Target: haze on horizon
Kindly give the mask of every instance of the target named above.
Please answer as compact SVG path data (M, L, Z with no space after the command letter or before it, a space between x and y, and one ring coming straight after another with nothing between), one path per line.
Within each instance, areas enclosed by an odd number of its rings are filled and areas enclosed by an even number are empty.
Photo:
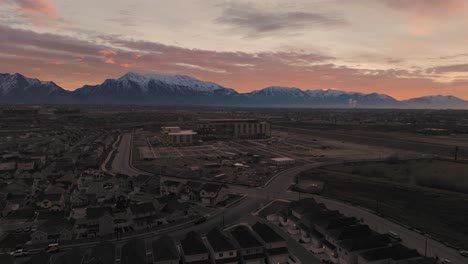
M468 1L462 0L300 0L288 1L284 0L218 1L212 0L132 1L118 0L82 1L60 0L0 0L0 72L19 73L44 80L51 80L66 89L72 90L87 84L97 84L108 78L117 78L129 71L141 73L182 74L214 82L242 93L274 85L296 87L304 89L336 89L348 91L385 93L399 99L428 95L452 95L468 99L468 31L462 30L468 26Z

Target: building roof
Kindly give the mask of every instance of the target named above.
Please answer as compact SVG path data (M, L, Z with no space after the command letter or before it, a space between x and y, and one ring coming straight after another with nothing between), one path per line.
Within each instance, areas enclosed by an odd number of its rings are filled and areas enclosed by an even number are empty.
M146 251L145 249L146 247L144 240L136 238L131 240L122 246L121 251L121 264L147 264Z
M46 200L54 202L57 202L61 200L62 194L60 193L42 193L40 194L39 194L36 200L37 201L42 201Z
M339 244L342 248L346 250L351 252L354 251L364 250L376 248L384 247L390 244L391 240L387 234L379 234L371 236L362 238L352 239L348 239L341 242Z
M356 225L352 226L346 227L336 230L333 230L329 232L329 236L336 240L342 240L356 238L367 237L371 235L372 235L373 231L366 225Z
M268 225L263 223L257 222L252 227L255 232L267 243L272 243L285 241L286 240L282 237Z
M187 186L193 189L198 190L196 189L201 189L202 186L203 188L204 183L202 182L193 181L189 181L184 185Z
M181 243L182 248L185 255L207 254L208 252L206 246L203 241L201 235L194 231L192 231L188 233L184 239L180 241Z
M180 255L175 243L175 242L172 237L165 235L160 238L156 241L152 243L153 257L154 262L161 261L178 260L180 259Z
M226 251L236 250L236 248L230 238L225 235L225 234L220 228L216 227L208 232L206 235L206 237L209 243L215 252L219 252Z
M254 236L252 232L247 226L241 225L236 227L231 231L230 232L233 237L237 243L238 243L241 248L248 248L261 247L262 243Z
M203 190L208 193L216 193L224 186L223 184L213 183L208 183L204 185L201 190Z
M44 251L40 251L32 255L28 263L29 264L48 264L51 257L51 254ZM0 258L0 263L4 263L1 260Z
M113 264L115 261L115 256L116 248L114 244L108 241L103 241L94 247L91 257L91 259L90 264Z
M357 223L357 219L353 217L339 217L341 218L324 219L324 220L317 223L317 225L323 228L328 230L333 229L343 228Z
M106 214L113 215L112 208L108 207L88 207L90 208L86 208L86 218L89 220L99 219L102 216Z
M153 203L149 202L144 203L130 205L130 207L129 207L132 213L138 215L150 213L155 213L156 211L155 207L154 207Z
M388 259L399 260L413 258L420 256L416 250L408 248L400 244L399 244L388 247L375 249L374 249L360 253L360 256L368 261L372 261L384 259Z
M75 221L73 220L59 219L55 219L53 220L49 220L40 225L37 229L38 230L50 235L56 234L57 235L63 232L64 231L70 231L72 230L75 223Z
M56 261L55 260L55 264L83 264L84 262L84 254L83 250L80 249L75 247L69 251L68 251L64 254L58 257Z
M163 184L167 186L176 186L176 187L181 185L182 183L178 181L174 181L168 180L169 181L164 181Z

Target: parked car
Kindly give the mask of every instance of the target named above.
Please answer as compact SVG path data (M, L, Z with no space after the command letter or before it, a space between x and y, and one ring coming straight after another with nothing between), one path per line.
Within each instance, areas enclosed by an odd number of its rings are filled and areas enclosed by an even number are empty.
M399 234L393 231L389 231L388 233L392 238L396 240L401 241L401 238Z
M460 250L459 252L462 256L467 257L468 257L468 250Z
M19 257L26 256L30 253L27 250L21 247L16 247L14 251L9 254L13 256L15 257Z
M450 260L446 259L441 259L441 264L451 264L452 262Z
M51 244L50 244L45 248L45 252L50 253L55 253L59 251L60 249L59 244L57 243L53 243Z

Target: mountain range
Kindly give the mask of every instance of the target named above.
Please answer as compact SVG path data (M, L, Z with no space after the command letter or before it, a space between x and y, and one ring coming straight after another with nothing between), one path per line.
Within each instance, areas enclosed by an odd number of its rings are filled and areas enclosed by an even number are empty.
M334 90L303 90L293 87L284 87L274 86L246 93L239 93L233 89L227 88L212 82L202 81L189 76L181 75L161 75L153 74L143 75L130 72L117 79L108 79L99 85L86 85L73 91L65 90L53 82L39 80L26 77L20 74L0 74L0 103L5 104L130 104L163 105L236 106L255 107L297 107L320 108L434 108L438 109L455 108L468 109L468 101L452 96L426 96L400 101L388 95L376 93L367 94L363 93Z

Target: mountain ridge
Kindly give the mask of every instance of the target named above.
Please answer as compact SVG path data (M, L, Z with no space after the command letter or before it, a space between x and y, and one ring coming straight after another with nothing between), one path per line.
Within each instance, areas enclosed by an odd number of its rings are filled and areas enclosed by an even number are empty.
M185 75L140 74L133 72L129 72L116 79L106 79L103 83L96 85L86 85L73 91L65 90L53 82L40 80L26 77L18 73L12 74L0 73L0 103L16 104L21 103L31 103L58 104L62 103L85 104L135 104L168 105L238 106L253 107L291 107L324 108L459 108L468 109L468 101L451 95L447 96L440 95L424 96L403 100L398 100L386 94L353 92L330 89L304 90L296 87L271 86L245 93L240 93L231 88L224 87L213 82L199 80L193 77Z

